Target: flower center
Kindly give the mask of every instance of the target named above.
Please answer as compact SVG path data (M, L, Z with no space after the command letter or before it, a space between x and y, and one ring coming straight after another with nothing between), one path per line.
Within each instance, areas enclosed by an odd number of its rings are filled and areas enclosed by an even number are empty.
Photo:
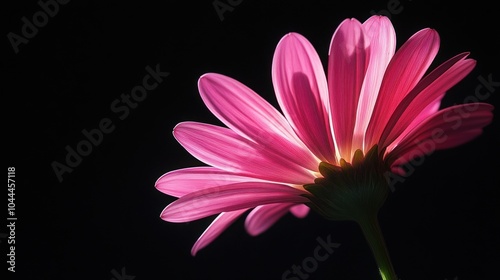
M308 197L312 202L308 205L329 220L349 220L360 221L370 216L377 215L378 211L383 204L389 192L389 185L384 175L389 169L379 153L377 145L375 145L364 155L360 149L356 150L350 164L343 159L340 160L340 167L326 162L321 162L318 167L323 178L315 178L314 183L304 185L304 188L312 194Z

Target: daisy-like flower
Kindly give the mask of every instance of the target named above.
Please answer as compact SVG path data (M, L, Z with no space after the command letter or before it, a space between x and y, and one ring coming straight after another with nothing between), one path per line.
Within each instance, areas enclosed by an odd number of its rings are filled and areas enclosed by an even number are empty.
M437 32L429 27L416 32L396 52L396 35L391 22L384 16L372 16L363 23L355 19L345 19L333 34L330 46L326 75L319 56L309 41L298 33L289 33L282 38L275 51L272 68L272 80L281 113L248 87L225 75L210 73L203 75L198 82L201 97L208 108L228 128L197 122L181 122L174 128L173 135L187 151L208 166L186 168L168 172L156 181L157 190L178 198L161 212L161 218L170 222L187 222L219 214L195 243L191 251L193 255L210 243L237 219L248 211L245 221L245 228L250 235L257 235L265 231L288 212L300 218L305 216L311 208L330 220L352 220L360 225L373 252L383 279L396 279L377 221L377 214L389 192L388 173L405 173L401 166L416 157L432 153L436 150L451 148L469 141L481 134L483 128L491 122L493 106L482 103L471 103L440 109L440 102L446 91L463 79L475 67L475 60L468 58L469 53L461 53L447 60L432 71L428 70L438 51L440 40Z

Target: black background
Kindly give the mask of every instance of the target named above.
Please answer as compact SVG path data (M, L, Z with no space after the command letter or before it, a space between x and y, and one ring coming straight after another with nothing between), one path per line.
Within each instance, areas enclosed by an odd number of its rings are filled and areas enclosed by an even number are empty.
M327 221L313 212L303 220L287 216L259 237L250 237L244 230L242 217L214 242L195 257L190 256L190 248L212 218L184 224L166 223L159 218L160 211L175 199L154 189L154 181L168 170L201 165L172 138L171 129L179 122L189 120L220 124L202 103L197 90L197 78L207 72L217 72L236 78L276 105L270 72L274 48L282 36L293 30L310 39L326 66L329 43L334 30L343 19L353 16L363 22L374 11L386 9L388 1L244 1L219 17L211 1L71 1L65 5L15 54L7 36L8 32L21 33L23 15L30 19L40 8L36 1L18 1L2 9L3 32L2 73L2 102L6 112L3 136L8 166L16 166L16 273L9 273L9 279L117 279L113 272L124 273L137 280L150 279L280 279L283 272L312 254L318 237L342 244L308 279L379 279L375 263L359 229L352 223ZM396 271L401 279L495 279L499 274L497 268L500 261L499 230L498 121L496 117L480 137L460 147L434 153L402 183L398 183L380 213L380 220ZM480 83L477 77L492 75L493 80L500 81L498 14L491 5L477 1L466 4L440 4L429 1L401 0L399 12L391 16L398 38L398 46L419 29L432 26L441 34L441 47L432 67L463 51L468 51L479 62L472 73L450 91L443 102L443 107L467 101ZM73 148L85 138L80 131L95 129L103 118L110 118L115 126L79 165L59 182L51 166L54 160L64 164L67 144ZM122 120L110 108L111 102L141 83L148 65L154 67L171 74ZM483 102L498 104L500 87ZM7 243L4 237L1 244L2 261L7 254ZM6 261L2 262L2 270L7 271Z

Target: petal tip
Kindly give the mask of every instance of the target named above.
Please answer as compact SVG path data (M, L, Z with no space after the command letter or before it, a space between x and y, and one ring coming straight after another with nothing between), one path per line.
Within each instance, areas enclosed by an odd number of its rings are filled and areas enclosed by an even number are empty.
M294 32L289 32L281 38L280 42L278 43L277 48L278 50L283 44L287 44L304 41L305 37L298 33Z
M200 249L201 248L196 248L199 246L196 246L196 244L192 247L191 252L191 256L194 257L195 257L198 252Z

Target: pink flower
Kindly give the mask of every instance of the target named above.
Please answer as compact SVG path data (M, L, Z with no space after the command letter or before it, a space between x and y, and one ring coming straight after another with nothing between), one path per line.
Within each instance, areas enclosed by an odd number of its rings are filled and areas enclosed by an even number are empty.
M387 182L383 180L384 172L405 172L399 167L415 157L460 145L477 137L492 119L492 106L484 103L471 103L440 109L440 102L446 91L463 79L476 65L466 52L456 55L429 72L429 67L438 52L439 40L437 31L428 28L418 31L396 51L396 38L393 26L386 17L373 16L363 23L355 19L345 19L336 30L331 41L326 75L319 56L308 40L296 33L289 33L282 38L275 51L272 68L272 80L282 114L248 87L230 77L213 73L202 75L198 84L202 99L211 112L228 127L223 127L195 122L182 122L174 128L173 135L189 153L209 166L187 168L171 171L160 177L155 187L162 192L179 198L164 209L160 218L170 222L187 222L219 214L193 246L193 255L211 242L245 212L250 211L245 220L245 227L249 234L258 235L266 230L289 211L297 217L306 217L310 207L331 219L363 220L353 212L363 203L356 201L352 191L369 184L373 189L367 199L380 195L374 204L381 204L387 194ZM378 212L378 206L366 211Z

